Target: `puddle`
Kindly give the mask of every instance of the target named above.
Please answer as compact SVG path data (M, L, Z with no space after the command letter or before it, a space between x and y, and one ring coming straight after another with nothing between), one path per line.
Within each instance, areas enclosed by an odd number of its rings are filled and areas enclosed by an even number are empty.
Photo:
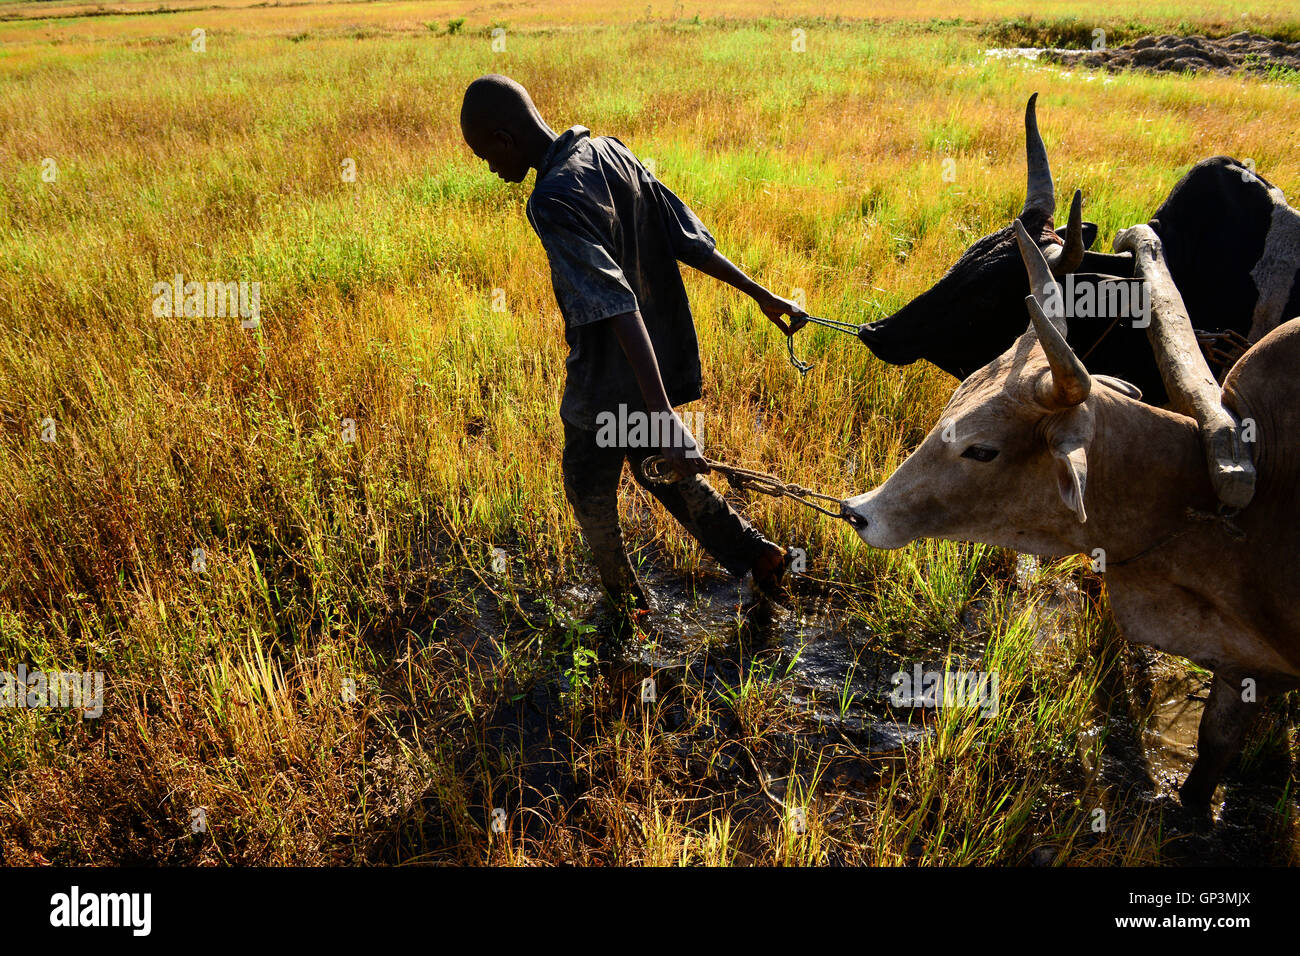
M895 690L894 673L918 667L925 671L942 671L947 656L950 667L976 668L984 651L974 610L969 612L965 636L949 643L939 636L879 634L823 596L801 594L790 609L775 609L768 615L750 615L753 625L742 633L740 609L750 597L746 589L729 580L700 579L684 592L678 575L648 571L641 576L657 607L645 623L647 640L627 642L621 661L655 677L659 691L683 682L704 691L706 700L732 691L746 670L761 668L764 676L787 690L786 702L800 714L802 743L816 745L818 740L844 739L866 754L892 753L928 734L920 709L894 707L888 699ZM597 588L575 587L564 594L575 615L590 618L600 598Z
M1108 720L1093 723L1082 737L1080 749L1089 770L1095 769L1090 752L1095 739L1104 732L1108 736L1103 748L1101 773L1105 780L1145 794L1149 799L1177 801L1178 788L1195 762L1199 724L1210 683L1181 659L1144 647L1129 647L1130 674L1123 687L1125 698L1114 703ZM1222 808L1226 788L1220 786L1212 807L1217 815Z
M1209 681L1196 674L1173 658L1160 654L1153 661L1148 672L1152 687L1152 715L1143 733L1143 748L1150 774L1161 789L1174 794L1196 759L1196 743L1200 720L1209 690ZM1221 798L1216 804L1217 811L1222 803Z
M957 670L979 670L984 650L983 602L977 596L965 608L957 635L878 633L813 587L799 588L791 610L779 609L752 627L742 629L740 609L750 595L733 580L712 575L685 580L681 573L646 567L640 576L656 607L642 623L643 635L616 644L603 658L618 692L633 696L644 679L653 678L662 727L676 737L674 746L687 761L689 773L728 784L761 782L766 798L781 802L788 777L801 778L811 761L823 763L821 785L868 797L887 762L930 735L933 709L891 704L896 672ZM1086 772L1144 802L1177 808L1177 788L1193 764L1198 725L1209 686L1179 658L1128 644L1121 673L1113 677L1109 714L1099 714L1077 741ZM515 806L573 799L580 787L568 776L573 756L561 698L568 685L558 671L491 715L488 735L501 750L527 756L508 802ZM1210 837L1187 830L1173 861L1263 862L1277 856L1276 804L1281 794L1252 780L1219 789L1214 810L1221 821ZM1071 580L1043 577L1038 559L1021 555L1014 568L1015 591L1025 600L1033 596L1039 654L1057 654L1071 639L1087 597ZM762 737L770 746L761 754L748 752L735 703L739 688L757 676L764 685L759 697L783 713L779 726ZM556 594L556 608L573 622L600 623L605 613L602 593L594 583L579 583ZM1166 832L1184 833L1174 818L1166 817ZM1096 739L1103 735L1099 767L1094 765Z
M989 48L984 50L984 55L989 58L998 59L1017 59L1038 60L1044 53L1057 54L1070 52L1062 48L1032 47L1010 47L1008 48Z

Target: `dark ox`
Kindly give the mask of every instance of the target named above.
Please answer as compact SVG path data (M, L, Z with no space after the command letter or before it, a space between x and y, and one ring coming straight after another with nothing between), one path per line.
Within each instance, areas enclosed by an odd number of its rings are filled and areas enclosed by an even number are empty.
M897 549L920 537L975 541L1051 557L1101 551L1114 619L1124 637L1183 656L1214 672L1214 681L1200 726L1197 761L1180 790L1184 805L1205 813L1222 772L1237 753L1261 697L1300 687L1300 604L1295 601L1295 569L1300 557L1300 379L1293 373L1300 360L1300 318L1277 326L1234 364L1223 384L1223 405L1259 430L1252 448L1257 476L1253 499L1228 522L1216 516L1218 501L1208 476L1195 420L1142 402L1131 384L1090 371L1068 346L1066 322L1047 317L1034 295L1025 299L1032 325L1005 352L961 382L934 429L882 486L842 503L842 514L871 547ZM1048 266L1030 234L1019 229L1017 243L1036 288L1055 292Z
M1235 332L1252 343L1300 310L1300 218L1274 186L1234 159L1220 155L1198 163L1178 183L1149 223L1162 242L1168 266L1197 333ZM859 337L879 358L894 364L909 364L923 358L962 380L1003 353L1027 327L1022 304L1030 288L1010 225L975 242L936 284L890 317L861 327ZM1096 224L1081 221L1081 194L1076 192L1064 237L1054 227L1056 200L1047 154L1036 123L1036 93L1029 100L1025 115L1029 193L1019 219L1043 252L1057 278L1073 273L1076 290L1115 278L1130 279L1135 271L1131 255L1088 251L1097 236ZM1070 322L1069 343L1094 371L1120 377L1138 386L1149 403L1162 404L1167 397L1144 330L1109 318Z

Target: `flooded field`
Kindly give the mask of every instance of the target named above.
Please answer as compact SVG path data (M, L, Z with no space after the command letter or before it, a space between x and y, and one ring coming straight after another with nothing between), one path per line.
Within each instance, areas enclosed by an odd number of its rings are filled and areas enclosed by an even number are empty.
M972 594L951 633L876 632L851 610L854 602L836 585L804 578L789 608L755 600L749 586L708 575L685 588L669 573L650 571L645 576L655 607L628 636L608 637L613 622L596 584L569 587L560 601L569 626L587 627L613 707L627 723L661 739L691 778L698 797L725 804L733 819L801 829L808 813L834 824L879 806L882 790L896 786L910 751L934 745L948 709L959 708L983 719L1019 702L999 700L996 679L971 695L920 694L921 675L983 674L990 623L986 614L987 584ZM1255 866L1289 859L1288 821L1300 808L1285 789L1287 722L1281 717L1271 759L1220 789L1212 827L1183 813L1176 790L1195 760L1196 735L1210 676L1173 656L1127 644L1121 646L1122 664L1107 686L1112 708L1081 725L1072 747L1080 781L1117 791L1160 832L1165 863ZM573 725L565 705L573 678L560 674L519 708L504 708L492 730L493 746L521 759L511 764L510 790L495 789L475 810L487 829L499 804L528 807L537 817L519 828L522 840L535 833L538 821L568 820L586 795L577 768L593 728ZM1085 626L1087 605L1099 582L1045 576L1037 560L1022 556L1014 563L1009 584L1016 611L1025 612L1034 632L1032 653L1065 668L1070 635ZM1045 837L1018 862L1041 866L1058 863L1059 842ZM759 734L740 712L748 702L771 713Z
M525 84L552 125L618 137L701 217L727 256L772 290L848 327L880 321L930 289L975 240L1006 227L1026 201L1025 102L1034 93L1062 203L1079 187L1098 251L1151 212L1195 163L1215 153L1241 157L1294 200L1300 186L1300 102L1289 72L1100 69L1051 62L1052 50L1088 52L1096 28L1117 48L1146 36L1227 37L1241 29L1292 45L1300 34L1293 2L1167 4L1052 1L1049 13L1026 17L1013 1L819 4L725 0L717 10L568 0L468 7L448 0L298 3L7 2L0 11L0 212L0 667L103 676L103 710L4 708L0 715L0 859L23 866L636 865L1111 866L1300 861L1295 700L1271 700L1205 831L1183 815L1174 794L1191 761L1207 675L1119 638L1099 579L1081 557L1040 564L994 548L928 540L889 552L790 502L735 492L734 503L764 535L809 555L789 608L758 610L671 518L629 482L623 492L626 535L657 608L617 635L562 485L559 404L567 348L546 256L525 214L531 182L501 183L464 143L460 99L475 76L505 71ZM829 327L800 331L793 353L748 297L684 266L706 388L694 404L710 455L842 498L880 485L919 445L946 408L957 380L924 360L898 367ZM203 307L160 315L155 285L195 282L207 289L257 288L258 317Z

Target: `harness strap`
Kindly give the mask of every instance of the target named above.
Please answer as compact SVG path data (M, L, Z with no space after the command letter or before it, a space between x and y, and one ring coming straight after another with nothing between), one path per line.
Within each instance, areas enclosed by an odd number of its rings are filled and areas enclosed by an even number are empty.
M787 497L807 507L833 518L842 519L841 512L820 506L809 498L840 504L841 498L819 493L797 485L785 483L772 475L723 463L712 459L703 459L710 472L722 474L736 491L750 490L775 498ZM657 455L645 458L640 465L642 477L650 484L665 485L674 483L679 478L663 456Z
M1183 516L1190 522L1220 522L1228 534L1236 540L1244 540L1247 534L1231 520L1238 514L1237 510L1222 509L1218 512L1208 512L1188 507ZM1153 551L1194 530L1195 523L1168 534L1142 550L1126 559L1107 562L1107 567L1123 566L1135 562Z

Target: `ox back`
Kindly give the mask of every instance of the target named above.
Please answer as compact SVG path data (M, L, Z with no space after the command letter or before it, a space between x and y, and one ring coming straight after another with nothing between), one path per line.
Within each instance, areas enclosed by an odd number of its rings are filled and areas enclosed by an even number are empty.
M1206 333L1235 332L1253 343L1279 324L1300 315L1300 217L1286 205L1280 190L1233 158L1220 155L1197 163L1176 185L1149 223L1161 240L1167 265L1186 307L1193 329ZM1092 372L1116 376L1136 384L1150 404L1165 404L1167 394L1145 332L1125 320L1112 325L1108 319L1070 322L1068 342ZM1088 251L1074 279L1077 288L1115 277L1128 279L1134 276L1131 256ZM1012 340L991 343L991 348L1006 349ZM1028 291L1028 283L1014 294L1023 297Z
M1300 314L1300 234L1295 213L1286 206L1281 191L1237 161L1221 155L1198 163L1176 186L1155 215L1151 228L1160 236L1169 270L1183 298L1194 328L1206 331L1233 330L1255 342L1276 326ZM1276 300L1275 314L1255 315L1260 300Z
M1224 402L1253 432L1252 450L1257 470L1256 490L1250 505L1225 522L1207 521L1133 566L1110 568L1112 607L1125 637L1186 656L1237 687L1244 678L1257 682L1261 696L1300 687L1300 602L1295 601L1295 573L1300 561L1300 496L1300 379L1293 373L1300 363L1300 318L1272 330L1233 366L1224 383ZM1190 602L1189 618L1171 627L1170 610ZM1193 482L1205 498L1208 486L1198 473Z
M1243 602L1262 613L1281 654L1288 659L1296 684L1300 684L1300 603L1296 599L1295 575L1300 563L1300 412L1300 378L1295 373L1300 364L1300 319L1292 319L1270 332L1236 363L1224 381L1224 403L1245 423L1254 423L1257 432L1252 446L1257 470L1256 491L1251 503L1235 520L1245 533L1244 546L1251 571L1241 579Z
M1194 330L1207 333L1234 332L1254 343L1275 326L1300 314L1300 217L1285 204L1281 191L1231 157L1219 156L1199 162L1180 180L1149 223L1160 238L1169 271L1183 299ZM1149 403L1163 404L1168 398L1144 330L1133 328L1129 322L1071 321L1068 341L1093 372L1114 375L1138 385ZM1130 256L1088 252L1075 279L1076 284L1095 284L1108 275L1131 279L1134 265Z

